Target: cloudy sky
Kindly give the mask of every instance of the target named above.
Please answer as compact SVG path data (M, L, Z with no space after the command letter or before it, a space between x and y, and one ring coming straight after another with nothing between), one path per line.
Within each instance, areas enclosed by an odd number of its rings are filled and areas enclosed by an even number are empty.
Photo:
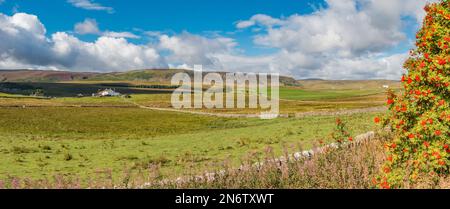
M423 10L426 0L226 0L154 0L148 1L132 0L25 0L0 0L0 69L41 69L107 72L154 68L190 68L195 64L201 64L208 70L236 71L241 72L276 72L302 79L312 78L335 79L399 79L402 73L402 64L413 46L415 34L419 27L425 14Z

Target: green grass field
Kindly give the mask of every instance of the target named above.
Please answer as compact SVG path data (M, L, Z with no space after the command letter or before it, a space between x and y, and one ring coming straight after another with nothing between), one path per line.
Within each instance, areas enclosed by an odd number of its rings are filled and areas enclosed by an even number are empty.
M300 150L299 146L307 148L320 141L330 141L329 134L332 130L335 118L326 116L297 119L260 120L256 119L237 119L197 116L179 113L161 112L131 108L75 108L45 107L43 108L0 108L0 160L0 178L11 176L38 178L49 178L57 174L61 174L85 177L94 175L97 170L110 169L117 173L127 169L145 169L148 165L162 163L161 173L166 176L180 175L189 170L204 171L219 167L226 160L231 160L236 165L249 154L262 154L269 145L280 153L283 145L292 150ZM373 129L371 122L372 113L342 117L348 122L354 135Z
M0 179L14 177L38 179L49 178L61 174L71 177L90 178L101 170L110 169L117 176L127 170L134 172L147 169L151 165L160 165L161 177L174 177L191 173L198 173L219 169L227 163L237 166L244 160L261 158L269 147L278 155L282 155L283 151L296 152L323 143L331 142L330 134L335 126L335 116L312 116L301 118L281 118L273 120L262 120L255 118L227 118L166 111L157 111L139 108L135 104L153 107L171 108L170 93L155 92L151 89L126 89L131 95L130 99L115 97L106 98L88 97L77 98L69 96L80 90L87 91L98 88L100 84L88 82L86 87L79 87L78 83L59 84L52 90L55 94L66 95L53 98L43 98L12 94L0 93ZM385 101L385 90L374 84L369 88L363 90L346 87L340 84L339 88L327 89L300 87L281 87L280 92L281 113L292 113L334 111L381 106ZM348 125L352 134L357 135L375 129L372 120L376 113L360 113L341 117ZM219 112L252 113L260 110L219 109L211 110L202 109L193 111ZM35 85L51 89L52 85L47 83ZM69 93L61 92L70 87Z
M280 88L280 99L293 100L313 101L322 100L328 100L346 98L368 96L379 94L383 92L383 90L372 89L366 90L306 90L291 88Z
M333 89L315 89L291 87L282 87L280 90L280 112L286 114L315 111L327 111L349 109L355 109L379 106L384 105L386 98L385 89L373 87L365 90L345 89L331 90ZM125 92L132 92L131 99L115 98L105 98L85 97L79 98L67 96L65 97L58 97L50 99L40 98L35 98L27 96L4 94L4 96L0 95L0 106L78 106L129 107L136 106L136 104L152 107L171 108L171 96L170 91L161 92L150 89L129 89ZM250 109L197 109L192 111L219 113L254 114L262 111L258 109ZM76 94L76 91L72 90L70 94ZM99 85L90 83L89 85L97 86ZM147 91L150 93L142 93L142 91ZM48 83L46 88L51 88ZM85 90L87 88L79 88ZM61 89L61 86L56 87Z

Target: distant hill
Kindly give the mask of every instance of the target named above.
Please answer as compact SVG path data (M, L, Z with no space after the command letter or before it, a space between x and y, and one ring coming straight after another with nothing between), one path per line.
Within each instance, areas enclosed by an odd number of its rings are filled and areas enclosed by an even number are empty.
M108 81L140 81L162 83L168 83L175 74L181 72L189 74L193 79L194 72L190 70L174 69L154 69L150 70L139 70L124 72L118 72L99 74L91 77L87 80ZM285 76L280 76L280 83L284 85L291 86L295 86L299 83L293 78ZM224 79L226 72L216 72L221 74ZM209 72L203 72L204 75Z
M39 70L0 70L0 82L58 82L62 81L85 80L91 77L98 75L98 73L80 72L55 71Z
M137 81L159 83L169 83L173 75L177 73L183 72L193 76L193 71L177 69L152 69L148 70L136 70L124 72L101 73L81 72L56 71L34 70L0 70L0 82L54 82L77 81ZM293 78L284 76L280 76L280 83L289 86L297 86L298 82ZM218 72L224 77L225 72Z
M401 87L401 81L385 80L317 80L299 80L300 85L309 89L315 90L332 89L338 90L355 89L371 89L382 88L386 85L391 88L396 89Z

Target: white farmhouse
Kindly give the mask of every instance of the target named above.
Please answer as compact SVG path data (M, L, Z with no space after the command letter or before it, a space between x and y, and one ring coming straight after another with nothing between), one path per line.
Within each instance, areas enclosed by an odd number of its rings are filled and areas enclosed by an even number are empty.
M107 89L103 90L99 92L98 93L97 95L101 97L109 97L120 96L121 94L111 89Z

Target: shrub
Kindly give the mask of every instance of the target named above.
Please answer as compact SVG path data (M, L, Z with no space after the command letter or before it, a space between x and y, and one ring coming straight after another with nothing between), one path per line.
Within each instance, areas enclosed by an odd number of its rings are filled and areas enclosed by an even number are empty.
M404 66L409 72L401 78L405 90L399 95L389 92L387 103L391 112L383 119L376 118L375 122L382 122L393 130L395 137L392 143L386 144L387 160L382 169L383 174L378 178L377 185L382 188L399 188L406 181L414 183L423 180L419 178L435 179L437 183L439 178L445 177L449 173L450 151L449 147L450 121L449 101L450 95L450 55L450 2L442 0L440 2L429 4L424 8L427 13L422 28L417 34L416 49L411 51L409 59L405 62Z
M339 118L337 118L336 121L336 126L331 136L334 141L340 144L345 142L348 141L353 141L353 139L348 131L345 123Z

